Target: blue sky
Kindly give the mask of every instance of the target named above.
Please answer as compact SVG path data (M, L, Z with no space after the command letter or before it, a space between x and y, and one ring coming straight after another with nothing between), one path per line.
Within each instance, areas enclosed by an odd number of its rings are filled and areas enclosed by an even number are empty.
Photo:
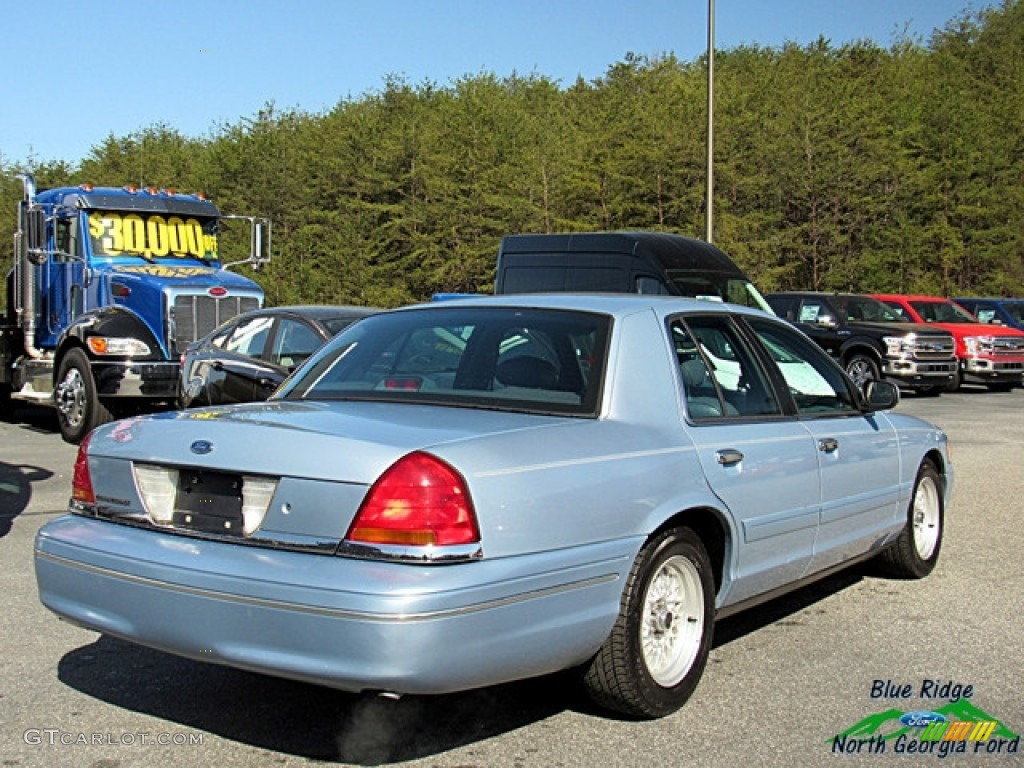
M630 53L652 56L671 52L686 62L705 53L708 0L164 0L53 0L37 3L4 1L0 52L0 166L55 160L77 163L110 134L120 137L161 122L188 136L207 137L221 125L252 116L267 103L314 113L328 110L341 100L381 90L388 75L400 76L415 86L427 82L443 86L467 74L539 74L569 85L579 76L592 82ZM868 38L887 48L901 34L926 43L933 31L965 12L998 4L996 0L715 0L716 49L751 44L777 47L788 41L805 44L823 36L836 45Z

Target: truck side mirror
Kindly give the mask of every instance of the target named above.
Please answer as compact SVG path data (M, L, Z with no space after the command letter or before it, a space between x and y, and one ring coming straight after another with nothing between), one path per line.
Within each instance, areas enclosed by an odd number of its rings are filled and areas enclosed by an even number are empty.
M251 222L251 231L250 242L251 246L250 259L257 267L269 261L271 257L271 223L269 219L263 218L254 218Z
M46 221L44 211L40 208L28 208L25 212L26 240L26 251L28 260L35 265L40 265L45 263L47 259L46 240Z
M816 319L815 324L821 327L832 331L838 327L838 323L832 315L828 314L822 314Z

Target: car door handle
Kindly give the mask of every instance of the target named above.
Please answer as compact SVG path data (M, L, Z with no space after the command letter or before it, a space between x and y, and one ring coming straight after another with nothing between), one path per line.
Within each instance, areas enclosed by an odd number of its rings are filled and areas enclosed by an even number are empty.
M839 443L837 439L833 438L823 438L818 440L818 449L824 453L833 453L838 449Z
M715 452L716 460L720 465L727 466L731 466L739 463L744 459L744 454L740 451L736 449L720 449Z

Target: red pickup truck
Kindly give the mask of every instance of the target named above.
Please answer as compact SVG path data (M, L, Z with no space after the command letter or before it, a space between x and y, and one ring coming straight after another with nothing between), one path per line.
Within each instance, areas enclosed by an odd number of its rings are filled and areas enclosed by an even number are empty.
M908 321L928 324L951 332L956 342L956 355L959 361L958 370L947 390L954 391L962 382L982 384L994 391L1006 391L1024 382L1024 331L982 323L960 306L949 299L922 295L872 294L904 316Z

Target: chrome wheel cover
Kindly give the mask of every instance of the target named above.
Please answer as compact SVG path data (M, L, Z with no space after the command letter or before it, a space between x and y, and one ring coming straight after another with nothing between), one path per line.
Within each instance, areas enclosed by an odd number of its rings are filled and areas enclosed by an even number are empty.
M643 602L643 616L640 628L640 638L643 661L651 677L659 686L672 687L679 683L690 669L698 654L704 633L704 595L700 576L694 564L684 557L676 555L661 564L649 583Z
M941 517L940 513L941 505L938 486L933 477L925 475L921 480L915 492L911 514L911 522L914 546L919 557L923 560L930 560L936 549L941 535Z
M60 417L66 425L72 428L78 427L84 420L86 409L86 384L81 372L78 368L72 367L67 370L63 379L58 386L55 393L55 402Z

